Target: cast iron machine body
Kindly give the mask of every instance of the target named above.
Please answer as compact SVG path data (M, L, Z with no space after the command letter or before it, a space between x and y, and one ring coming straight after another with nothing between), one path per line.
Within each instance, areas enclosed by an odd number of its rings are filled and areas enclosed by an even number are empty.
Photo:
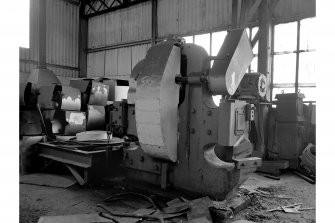
M123 130L117 132L118 136L127 136L133 140L138 139L137 145L133 143L128 148L124 148L124 156L123 165L127 170L127 176L137 180L159 185L163 188L171 187L204 195L208 195L217 199L222 199L233 195L236 190L261 163L261 158L250 157L253 150L253 146L248 139L250 117L247 112L251 105L245 101L231 99L231 95L235 93L243 76L253 57L250 43L244 30L236 30L228 33L225 41L219 52L217 57L210 57L202 47L192 44L186 44L176 40L170 40L157 44L149 49L145 58L133 68L127 102L114 102L111 111L111 117L110 122L114 129ZM219 106L215 105L212 95L221 94L222 98ZM214 60L213 68L209 65Z

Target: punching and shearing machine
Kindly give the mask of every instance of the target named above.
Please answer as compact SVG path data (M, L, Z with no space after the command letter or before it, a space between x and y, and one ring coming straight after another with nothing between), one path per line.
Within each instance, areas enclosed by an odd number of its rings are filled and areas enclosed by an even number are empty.
M219 199L230 197L236 190L261 163L261 159L257 157L251 157L255 146L249 141L250 123L254 116L254 107L252 101L260 97L264 97L266 89L266 79L264 75L256 73L252 74L247 74L248 78L244 78L247 69L253 58L252 48L245 29L230 31L216 57L209 56L203 48L194 44L189 44L179 40L168 40L157 44L149 49L144 59L137 64L132 71L127 100L115 101L109 108L109 130L117 137L126 138L127 144L123 149L123 160L122 165L126 170L127 177L143 182L159 185L163 188L170 187L185 191L189 191ZM218 107L213 100L213 95L223 95Z

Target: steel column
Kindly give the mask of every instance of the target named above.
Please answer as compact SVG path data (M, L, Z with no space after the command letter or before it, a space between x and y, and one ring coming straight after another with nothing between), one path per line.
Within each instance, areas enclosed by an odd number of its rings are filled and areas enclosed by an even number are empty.
M79 26L78 45L78 51L79 49L78 57L79 77L87 77L87 58L88 38L88 20L85 16L85 7L87 0L85 0L81 2L79 12Z
M38 13L39 23L39 44L38 42L39 55L38 68L45 69L46 69L46 0L39 0L39 9Z

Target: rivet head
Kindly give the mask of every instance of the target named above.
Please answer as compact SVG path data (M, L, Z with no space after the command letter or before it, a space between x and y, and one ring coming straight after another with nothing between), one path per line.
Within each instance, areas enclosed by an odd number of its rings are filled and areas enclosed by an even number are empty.
M194 114L195 112L196 114L196 111L194 107L191 112Z
M135 110L134 111L133 109L132 114L135 115Z
M243 163L240 165L243 167L246 165Z
M259 164L255 161L254 164L255 165Z
M145 159L144 156L141 156L140 159L141 162L144 162Z
M211 130L207 130L207 135L211 135L212 133L212 131Z
M213 115L212 114L212 111L208 111L207 114L209 116Z
M193 128L191 128L190 131L190 133L194 134L195 133L195 129Z

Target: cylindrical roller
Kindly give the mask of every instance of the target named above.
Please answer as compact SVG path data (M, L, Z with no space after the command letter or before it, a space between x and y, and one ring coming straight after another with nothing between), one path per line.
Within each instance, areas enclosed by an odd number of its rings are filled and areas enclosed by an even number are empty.
M267 81L266 76L260 73L247 73L243 78L238 88L238 94L240 97L247 98L254 97L258 98L259 97L263 97L266 95L267 87Z

